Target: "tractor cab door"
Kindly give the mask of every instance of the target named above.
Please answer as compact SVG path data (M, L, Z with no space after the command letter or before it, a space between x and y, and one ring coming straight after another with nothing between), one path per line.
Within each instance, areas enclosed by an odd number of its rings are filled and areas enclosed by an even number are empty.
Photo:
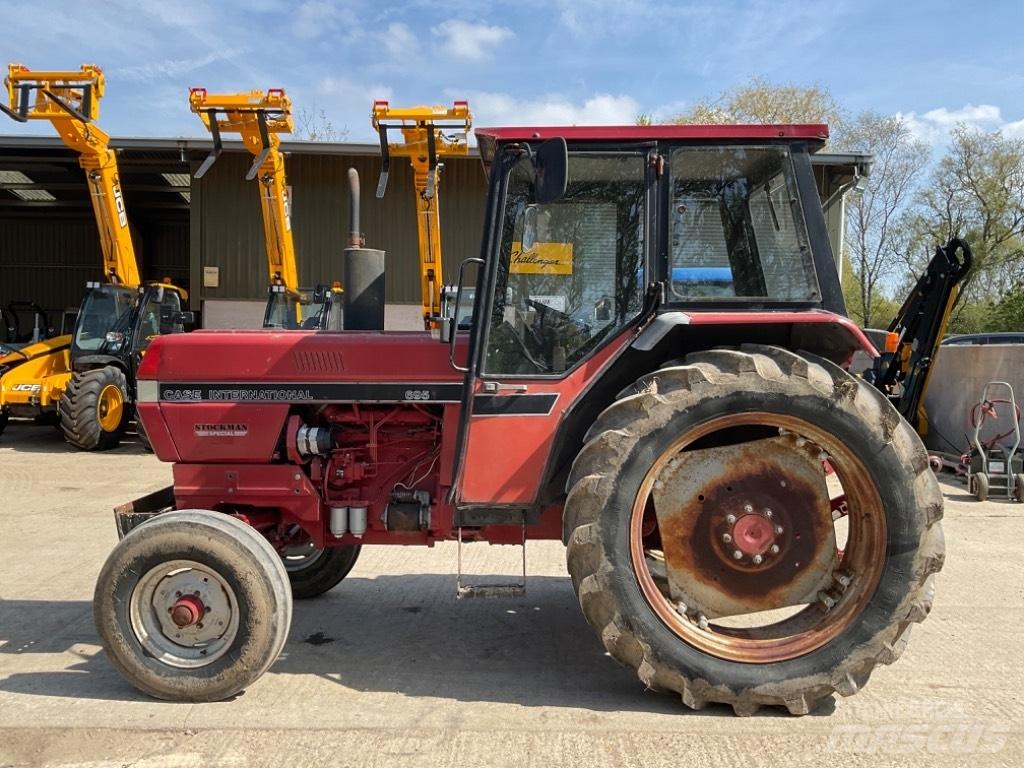
M535 502L540 482L562 415L610 360L629 343L643 303L654 184L646 146L632 151L593 151L569 153L566 193L551 203L536 203L534 162L525 156L510 168L491 256L484 270L474 309L477 319L464 406L468 412L453 499L459 506L530 506Z

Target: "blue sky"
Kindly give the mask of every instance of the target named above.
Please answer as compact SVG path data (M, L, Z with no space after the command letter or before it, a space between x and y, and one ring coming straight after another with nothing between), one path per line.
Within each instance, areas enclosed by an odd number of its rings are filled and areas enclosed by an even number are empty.
M36 69L73 68L84 62L102 65L109 81L99 122L113 135L202 136L206 133L186 104L189 85L227 91L284 86L297 107L323 109L336 126L348 128L350 140L373 140L368 120L372 98L389 98L396 106L469 99L478 125L631 122L640 111L665 118L697 100L759 75L777 83L824 84L845 108L904 114L921 137L937 145L958 120L1024 137L1024 0L964 2L900 0L637 2L633 0L518 0L514 2L325 0L223 0L208 3L185 0L133 0L84 3L0 0L4 29L1 62L19 62ZM21 126L11 122L0 127L2 133L49 132L47 125Z

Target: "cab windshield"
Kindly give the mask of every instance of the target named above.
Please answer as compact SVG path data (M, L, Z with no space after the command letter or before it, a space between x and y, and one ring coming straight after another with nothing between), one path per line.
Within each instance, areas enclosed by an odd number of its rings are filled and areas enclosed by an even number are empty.
M508 181L495 295L489 319L484 374L511 375L563 375L639 314L643 299L647 185L645 156L638 153L570 153L569 158L569 186L559 201L541 205L533 201L533 166L525 157L511 170Z
M103 285L91 289L83 302L75 328L74 337L74 347L79 350L91 352L99 351L103 345L106 336L130 310L137 295L136 291L123 287L111 285Z

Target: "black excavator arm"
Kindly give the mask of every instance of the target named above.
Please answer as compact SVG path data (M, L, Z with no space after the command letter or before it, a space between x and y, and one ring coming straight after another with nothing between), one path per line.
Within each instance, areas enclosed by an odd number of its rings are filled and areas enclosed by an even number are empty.
M952 238L943 246L937 246L935 254L919 278L888 329L885 347L866 376L893 404L921 436L925 434L927 425L922 404L936 357L959 293L959 286L970 270L973 258L969 244L958 238Z

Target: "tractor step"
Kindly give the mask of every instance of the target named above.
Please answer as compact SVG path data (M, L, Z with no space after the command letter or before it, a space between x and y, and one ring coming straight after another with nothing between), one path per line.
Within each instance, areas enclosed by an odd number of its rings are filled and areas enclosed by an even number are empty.
M519 545L521 549L521 579L518 583L504 584L490 584L474 585L464 583L462 567L462 548L463 544L462 527L458 528L457 586L456 597L460 600L470 598L514 598L526 596L526 522L524 517L521 529L521 540Z

